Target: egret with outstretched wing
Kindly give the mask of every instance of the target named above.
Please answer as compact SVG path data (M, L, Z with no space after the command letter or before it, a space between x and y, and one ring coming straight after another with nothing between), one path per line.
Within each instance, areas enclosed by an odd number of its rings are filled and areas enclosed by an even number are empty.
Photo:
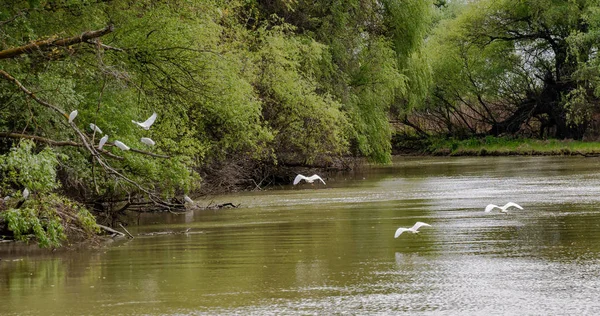
M508 203L501 207L494 204L490 204L486 206L485 211L486 213L491 211L496 208L500 209L500 211L505 213L508 212L508 208L513 207L523 210L523 208L519 205L513 202L508 202Z
M147 130L152 126L155 121L157 117L157 113L155 111L147 120L143 122L139 122L132 120L132 122L138 125L144 129Z
M414 234L415 234L419 233L418 229L421 227L425 226L429 227L432 226L428 224L423 222L417 222L410 228L399 228L396 230L394 238L398 238L403 232L410 232Z
M302 180L304 180L309 183L313 183L315 180L319 180L324 184L326 184L324 180L319 176L315 174L309 177L303 176L305 175L298 174L295 179L294 178L293 185L299 184L298 183Z

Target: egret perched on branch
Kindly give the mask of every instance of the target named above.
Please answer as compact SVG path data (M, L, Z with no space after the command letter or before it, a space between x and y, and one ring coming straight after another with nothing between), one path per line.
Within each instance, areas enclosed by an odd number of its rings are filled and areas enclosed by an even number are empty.
M78 112L79 111L75 110L73 111L69 114L68 121L70 123L72 123L74 119L75 119L78 114Z
M103 134L102 130L99 127L92 123L90 123L90 126L89 124L91 130L94 131L99 132L97 133Z
M138 125L144 129L147 130L152 126L155 121L157 117L157 113L154 112L147 120L143 122L139 122L132 120L132 122Z
M319 176L315 174L309 177L303 176L305 175L298 174L295 179L294 178L293 185L299 184L298 183L302 180L304 180L309 183L313 183L315 180L319 180L324 184L326 184L324 180Z
M129 147L123 143L117 140L114 141L115 146L116 146L122 150L126 151L130 149L130 147Z
M508 212L508 208L513 207L523 210L523 208L519 205L515 203L511 202L508 202L508 203L501 207L493 204L490 204L486 206L485 211L486 213L489 212L495 208L499 208L501 212L507 213Z
M105 144L107 141L109 137L108 135L104 135L100 140L99 142L98 149L102 149Z
M188 203L193 204L194 202L189 196L185 195L184 194L184 199L186 203Z
M142 137L141 140L141 142L148 145L153 146L155 145L155 142L151 139L146 137Z
M26 199L27 199L30 193L28 189L26 188L25 188L22 193L23 198Z
M415 234L419 233L418 229L423 226L431 227L429 226L432 226L428 224L423 222L417 222L410 228L399 228L396 230L394 238L398 238L403 232L410 232L414 234Z

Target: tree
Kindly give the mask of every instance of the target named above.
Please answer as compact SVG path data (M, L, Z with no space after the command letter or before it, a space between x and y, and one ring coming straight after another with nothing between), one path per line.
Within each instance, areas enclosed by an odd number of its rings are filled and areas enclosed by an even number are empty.
M569 1L561 2L541 0L519 1L485 1L469 2L457 16L441 22L428 44L428 51L431 58L435 81L431 99L432 107L439 113L446 113L446 122L452 126L461 126L472 134L481 133L496 135L522 133L528 130L540 136L581 139L584 135L590 119L591 109L597 105L597 98L581 75L594 58L595 45L587 38L581 41L575 40L585 38L584 34L594 33L590 23L597 4L593 1Z

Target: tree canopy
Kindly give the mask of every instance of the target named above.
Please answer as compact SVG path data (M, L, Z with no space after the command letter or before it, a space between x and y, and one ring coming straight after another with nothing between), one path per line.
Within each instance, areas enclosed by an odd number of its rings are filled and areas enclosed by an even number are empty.
M34 0L0 2L0 194L15 197L2 203L0 210L14 233L26 236L29 228L39 237L56 228L56 221L24 222L19 227L17 218L43 217L39 201L55 201L71 212L85 207L99 214L134 209L179 209L182 195L197 190L211 169L235 165L245 168L280 165L330 166L346 155L363 156L378 162L390 161L391 111L403 108L427 90L419 81L428 75L411 62L422 56L423 39L427 32L433 4L421 0L389 1L356 0L348 1L210 1ZM148 131L131 122L143 120L157 112L157 120ZM18 202L18 198L25 187L33 192L28 199ZM59 193L83 204L75 207L63 200ZM117 139L132 149L124 151L115 146ZM109 135L103 149L97 146L101 136ZM143 136L157 142L153 147L140 141ZM68 121L69 113L78 111L73 123ZM55 219L67 221L67 211ZM100 128L103 134L90 128L90 123ZM85 213L79 221L88 222Z

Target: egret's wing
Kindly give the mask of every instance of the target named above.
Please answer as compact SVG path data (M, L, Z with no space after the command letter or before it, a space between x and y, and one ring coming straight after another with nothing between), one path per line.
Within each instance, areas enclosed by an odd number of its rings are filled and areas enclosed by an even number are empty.
M499 206L492 204L490 204L486 206L485 211L485 212L489 212L495 208L500 208Z
M115 140L114 143L116 146L122 150L126 151L130 149L128 146L121 142L117 140Z
M154 112L147 120L142 123L144 126L149 128L155 121L157 117L157 113Z
M320 180L323 184L327 184L325 182L319 175L315 174L311 176L308 179L312 181L316 180Z
M75 110L70 113L68 122L71 123L72 123L74 119L75 119L78 114L78 112L79 111Z
M153 146L154 144L155 146L155 142L151 139L146 137L142 137L141 140L141 142L145 143L145 144Z
M101 134L103 133L101 129L99 127L92 123L90 123L90 126L89 124L91 130L94 131L95 131Z
M298 184L301 180L307 180L308 178L300 174L298 174L295 178L293 182L293 186L294 185Z
M513 202L508 202L510 203L505 204L502 208L506 210L507 209L510 207L515 207L522 210L523 208L519 205Z
M419 229L420 227L425 226L430 226L428 227L432 226L428 224L423 222L416 222L412 228L410 229L414 231L415 231Z
M394 238L398 238L402 233L409 230L410 229L404 228L398 228L395 233Z
M108 139L108 135L103 136L101 139L100 139L98 148L101 149L102 149L104 145L107 141Z

